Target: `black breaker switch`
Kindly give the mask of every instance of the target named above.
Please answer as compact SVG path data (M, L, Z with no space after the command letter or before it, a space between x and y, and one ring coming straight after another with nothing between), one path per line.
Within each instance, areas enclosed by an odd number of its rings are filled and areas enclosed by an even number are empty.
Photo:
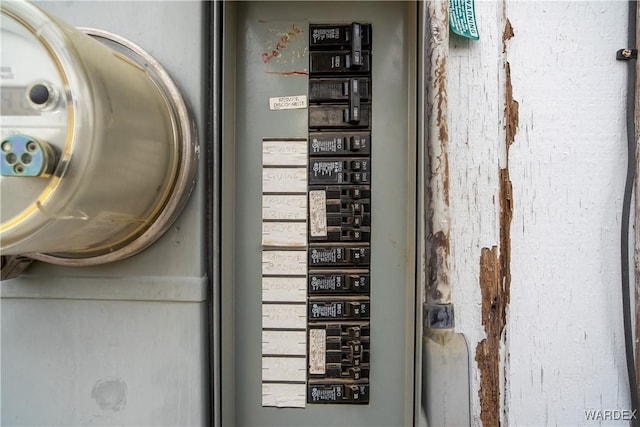
M351 30L351 34L352 38L351 43L351 55L353 63L352 66L355 68L362 66L362 29L360 23L352 23Z
M312 245L308 251L309 265L315 267L326 267L343 268L349 266L368 266L370 261L370 248L367 246L346 247L348 246L320 246Z
M361 337L362 331L360 327L358 326L355 326L347 328L347 333L350 338L355 338L359 339Z
M348 85L349 89L349 99L350 123L359 123L360 119L360 101L359 80L354 78L350 80Z
M353 62L351 52L333 51L321 52L310 52L310 69L311 73L322 74L330 74L334 73L343 75L351 73L357 73L366 74L370 72L370 56L368 51L362 51L360 63L358 66Z
M339 74L349 72L359 72L370 73L369 49L371 48L371 26L367 24L353 23L349 25L310 25L310 70L312 74L323 73Z
M365 404L369 402L369 383L357 383L349 385L341 384L309 383L308 388L308 403L330 403L334 404L338 403Z
M327 199L333 202L333 199L340 200L344 204L363 199L370 199L370 189L366 186L355 186L342 185L338 186L327 186L323 188L325 191Z
M308 291L309 295L346 294L360 294L369 292L369 273L354 274L354 272L341 273L337 272L331 272L327 273L322 271L310 271L308 278Z
M360 103L355 110L348 104L332 104L310 105L309 110L309 126L312 130L335 129L365 129L370 127L370 104L364 104Z
M316 300L309 300L308 313L309 319L316 320L345 320L350 319L354 320L368 318L370 314L370 303L367 301L338 301Z
M354 380L360 380L362 377L362 371L360 367L353 367L348 369L348 373L350 378Z
M346 381L353 380L367 380L370 372L370 340L368 323L354 323L349 321L349 323L328 322L328 323L317 322L310 326L312 330L325 330L326 340L324 344L325 360L324 369L319 369L323 372L315 371L309 376L314 380L322 381L328 378ZM323 344L315 341L316 349Z
M350 156L357 155L369 155L370 151L370 133L366 132L314 132L310 134L309 143L309 155L313 157L322 156L348 155Z
M371 44L371 25L358 23L353 23L349 25L336 24L310 24L310 38L309 42L311 50L334 49L340 49L355 50L363 48L370 48ZM358 46L354 46L353 40L356 40ZM354 31L358 30L358 34L354 37Z
M338 102L343 101L348 103L349 108L348 113L342 113L349 120L345 120L344 126L355 125L360 123L360 103L369 101L370 85L370 80L367 78L357 78L336 79L314 79L310 80L309 100L311 103L330 102ZM311 127L338 126L342 125L337 118L332 117L330 113L336 114L335 112L329 111L325 108L314 112Z
M349 78L341 78L337 79L325 78L321 78L310 80L309 101L315 103L321 102L344 101L351 101L352 98L358 98L358 102L361 100L365 102L369 101L370 91L370 79L363 77L353 77Z
M309 181L310 185L354 184L369 184L371 179L371 167L369 157L359 158L317 158L315 157L310 159L309 168Z
M369 324L371 304L370 250L372 218L371 166L372 142L371 130L373 93L371 68L372 48L372 28L370 24L355 22L349 24L309 24L309 103L308 114L309 136L308 188L309 192L308 216L313 219L308 230L308 249L307 316L310 340L313 331L313 354L324 353L323 364L309 364L307 398L308 403L333 403L352 404L369 402L371 361Z
M361 342L355 340L349 342L348 345L349 349L348 360L352 365L357 366L361 365L363 353L362 346Z

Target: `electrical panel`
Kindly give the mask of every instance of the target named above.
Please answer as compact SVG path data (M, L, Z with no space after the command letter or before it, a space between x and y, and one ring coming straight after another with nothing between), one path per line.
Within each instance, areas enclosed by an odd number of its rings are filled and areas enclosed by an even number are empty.
M225 190L229 196L223 211L222 224L234 224L222 234L223 284L222 425L305 426L335 425L356 426L412 424L415 403L412 370L415 354L415 333L407 326L415 320L413 285L415 220L416 150L415 145L417 94L415 48L417 6L416 2L249 2L225 2L223 80L223 165L227 165Z
M341 403L352 404L369 402L371 282L370 267L371 217L371 130L372 96L371 51L371 24L355 22L347 25L309 24L309 137L308 194L309 198L308 273L308 342L307 403Z

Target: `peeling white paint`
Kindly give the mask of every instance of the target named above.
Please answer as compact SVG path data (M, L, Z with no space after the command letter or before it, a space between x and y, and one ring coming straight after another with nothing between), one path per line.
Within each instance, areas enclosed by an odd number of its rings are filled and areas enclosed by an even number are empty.
M503 396L503 422L512 425L627 425L627 420L586 421L585 410L629 410L628 391L625 369L620 290L619 234L626 151L624 112L626 65L615 60L615 51L626 46L627 2L506 2L475 2L481 36L478 42L452 37L449 65L450 161L451 221L453 301L457 308L457 328L468 337L472 350L484 336L481 321L480 293L478 285L480 248L499 244L498 169L504 166L504 83L502 46L503 12L510 19L515 35L507 44L514 98L519 102L519 128L509 154L509 167L513 190L514 207L511 228L511 297L507 319L504 375L507 389ZM479 373L474 363L472 386L474 424L480 424Z
M451 276L453 291L452 298L456 309L456 329L466 335L470 346L472 368L471 393L474 425L480 425L480 404L478 395L480 378L473 356L476 344L485 337L481 315L481 295L479 285L479 261L481 248L497 245L499 241L499 201L498 197L500 160L504 149L503 111L504 107L503 82L501 76L502 26L502 2L476 2L476 15L480 24L481 39L477 42L452 36L450 40L450 53L448 65L449 77L448 85L450 118L449 124L450 140L450 197L452 201L450 210L451 224Z

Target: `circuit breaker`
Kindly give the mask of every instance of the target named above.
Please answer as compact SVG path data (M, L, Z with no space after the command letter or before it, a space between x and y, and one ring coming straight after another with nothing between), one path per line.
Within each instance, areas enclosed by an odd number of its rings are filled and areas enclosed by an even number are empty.
M309 170L308 325L308 403L368 403L370 390L370 297L371 185L371 155L372 151L371 106L371 25L357 22L345 25L311 23L309 27Z

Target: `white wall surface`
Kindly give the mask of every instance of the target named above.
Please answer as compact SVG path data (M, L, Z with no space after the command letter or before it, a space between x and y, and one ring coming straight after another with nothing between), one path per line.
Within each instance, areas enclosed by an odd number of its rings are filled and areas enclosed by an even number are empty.
M481 247L500 246L499 168L508 167L513 189L513 219L511 225L511 296L502 340L501 417L503 425L531 426L544 425L627 425L629 421L615 420L587 421L584 410L629 410L629 404L624 352L620 282L620 221L626 159L625 102L627 64L615 60L615 52L627 44L627 2L619 1L477 1L476 6L481 39L475 42L451 37L449 92L451 146L450 150L453 275L453 298L458 312L457 326L469 339L473 370L472 387L474 424L480 424L480 373L474 360L476 344L486 336L481 323L481 296L479 286L479 263ZM507 160L504 125L505 87L506 80L504 61L509 61L514 98L519 104L519 126ZM503 45L503 33L508 18L515 35Z

